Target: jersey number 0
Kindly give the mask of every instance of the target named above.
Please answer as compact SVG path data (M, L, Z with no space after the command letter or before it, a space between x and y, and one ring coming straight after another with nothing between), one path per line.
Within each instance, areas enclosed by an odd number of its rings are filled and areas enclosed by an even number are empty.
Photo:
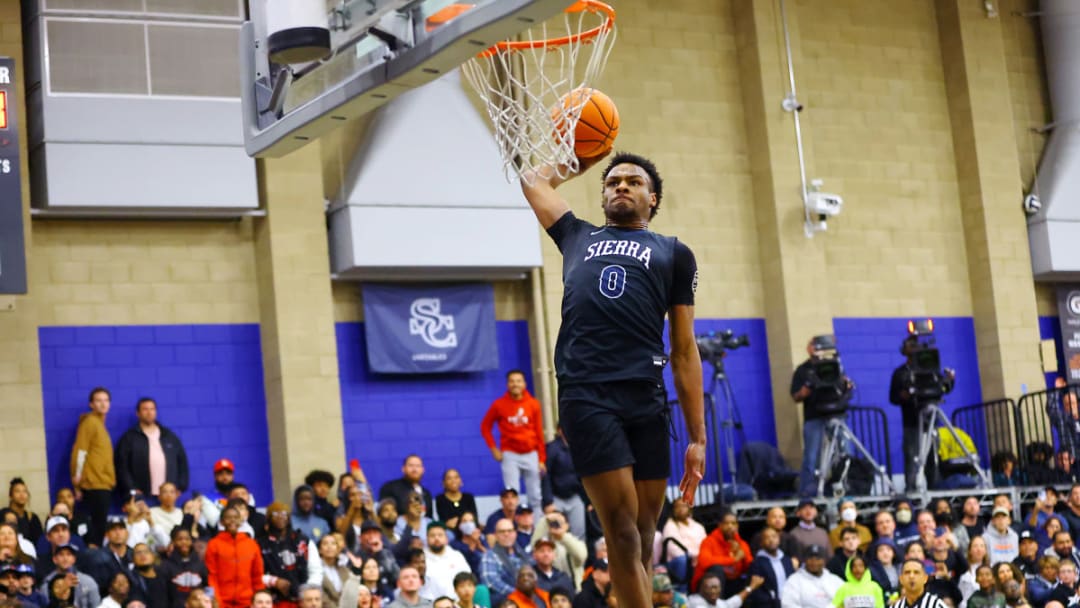
M610 299L616 299L622 296L624 292L626 284L626 271L622 266L616 265L609 265L602 270L600 274L599 289L604 296Z

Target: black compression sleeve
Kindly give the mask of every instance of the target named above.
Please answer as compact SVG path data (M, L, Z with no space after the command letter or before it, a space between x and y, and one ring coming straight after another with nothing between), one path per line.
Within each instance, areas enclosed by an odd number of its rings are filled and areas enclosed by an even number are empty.
M674 279L672 288L670 305L694 305L695 293L697 288L698 274L696 260L691 250L683 242L676 241L674 251Z

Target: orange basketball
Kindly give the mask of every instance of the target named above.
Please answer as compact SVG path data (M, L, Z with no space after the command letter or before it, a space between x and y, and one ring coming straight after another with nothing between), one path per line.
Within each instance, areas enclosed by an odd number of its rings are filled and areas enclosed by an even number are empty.
M555 138L561 140L566 136L562 116L576 106L583 103L575 132L575 154L580 158L590 158L602 155L612 148L619 131L620 121L617 108L612 99L597 89L578 88L563 96L560 105L552 109L552 119L556 127ZM585 95L589 96L582 101Z

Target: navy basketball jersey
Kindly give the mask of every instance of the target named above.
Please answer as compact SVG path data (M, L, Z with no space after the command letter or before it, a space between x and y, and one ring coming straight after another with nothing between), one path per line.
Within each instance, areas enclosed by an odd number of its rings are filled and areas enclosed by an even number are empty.
M568 212L547 230L564 256L562 320L555 351L556 372L560 385L633 379L661 380L666 358L663 340L664 318L671 306L678 304L692 305L696 279L696 268L691 251L676 239L647 230L596 226Z

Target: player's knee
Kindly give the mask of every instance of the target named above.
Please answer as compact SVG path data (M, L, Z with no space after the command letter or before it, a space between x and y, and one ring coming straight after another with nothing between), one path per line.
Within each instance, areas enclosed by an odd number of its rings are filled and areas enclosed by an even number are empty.
M634 520L628 517L616 517L611 523L611 532L605 531L605 536L610 547L619 551L628 551L640 550L642 542L641 537Z

